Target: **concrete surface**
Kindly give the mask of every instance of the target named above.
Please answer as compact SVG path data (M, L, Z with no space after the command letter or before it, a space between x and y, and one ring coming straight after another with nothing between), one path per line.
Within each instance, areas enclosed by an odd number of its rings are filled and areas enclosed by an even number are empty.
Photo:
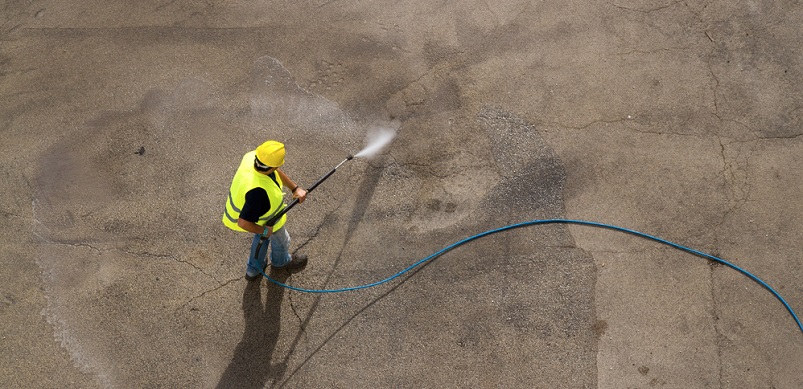
M731 260L772 284L798 312L802 312L803 193L803 53L800 46L803 6L797 1L400 1L211 2L137 1L10 1L3 2L0 32L0 158L3 195L0 199L0 386L9 388L270 387L303 388L446 387L573 388L803 388L803 335L781 304L760 286L728 268L629 235L581 226L550 225L505 232L460 247L396 282L360 292L326 295L305 294L242 279L249 237L226 230L219 221L228 185L241 155L270 137L286 142L289 152L285 172L306 186L361 146L368 128L399 123L398 137L378 159L349 162L290 214L288 226L296 247L312 257L305 271L276 277L308 289L354 286L382 279L451 243L487 229L536 218L588 219L640 230Z

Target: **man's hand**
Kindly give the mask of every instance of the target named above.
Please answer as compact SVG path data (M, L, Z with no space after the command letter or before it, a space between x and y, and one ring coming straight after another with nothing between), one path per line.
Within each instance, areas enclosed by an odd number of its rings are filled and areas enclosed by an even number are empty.
M307 193L308 192L299 186L298 185L293 192L293 198L297 198L299 201L299 203L303 203L306 198Z

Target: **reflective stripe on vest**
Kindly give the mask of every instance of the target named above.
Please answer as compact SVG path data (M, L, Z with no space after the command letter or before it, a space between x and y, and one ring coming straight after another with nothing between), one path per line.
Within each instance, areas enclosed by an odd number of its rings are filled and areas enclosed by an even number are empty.
M246 231L239 227L237 223L242 207L245 203L245 194L252 189L259 187L266 191L270 201L271 207L265 214L261 215L256 224L263 225L282 209L284 208L281 178L276 173L276 182L273 181L271 177L257 172L253 167L255 152L253 151L245 154L232 181L222 219L223 224L235 231ZM278 230L283 226L286 219L284 214L273 226L274 230Z
M228 206L224 210L224 216L231 222L236 224L239 217L239 215L242 211L234 203L232 197L231 190L228 195L228 200L229 204L233 210L236 213L237 217L234 217L229 214ZM257 224L263 223L268 221L276 214L285 208L283 204L282 206L274 212L267 214L264 216L260 217Z

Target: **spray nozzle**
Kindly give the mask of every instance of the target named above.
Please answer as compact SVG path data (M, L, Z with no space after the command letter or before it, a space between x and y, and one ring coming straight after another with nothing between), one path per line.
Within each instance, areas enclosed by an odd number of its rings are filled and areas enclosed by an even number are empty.
M347 160L351 160L355 157L352 155L347 155L349 156L345 159Z

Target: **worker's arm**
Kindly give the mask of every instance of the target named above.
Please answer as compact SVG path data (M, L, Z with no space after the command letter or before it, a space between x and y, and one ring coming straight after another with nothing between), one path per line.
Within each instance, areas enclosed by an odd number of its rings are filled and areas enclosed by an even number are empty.
M283 184L287 186L292 191L293 197L298 199L299 203L303 203L306 198L307 191L302 188L292 180L292 179L279 169L276 169L276 171L279 175L281 179Z
M263 227L253 222L245 220L239 217L237 223L240 228L241 228L249 232L262 235L266 227L268 230L264 236L267 237L272 233L272 227L268 226Z

